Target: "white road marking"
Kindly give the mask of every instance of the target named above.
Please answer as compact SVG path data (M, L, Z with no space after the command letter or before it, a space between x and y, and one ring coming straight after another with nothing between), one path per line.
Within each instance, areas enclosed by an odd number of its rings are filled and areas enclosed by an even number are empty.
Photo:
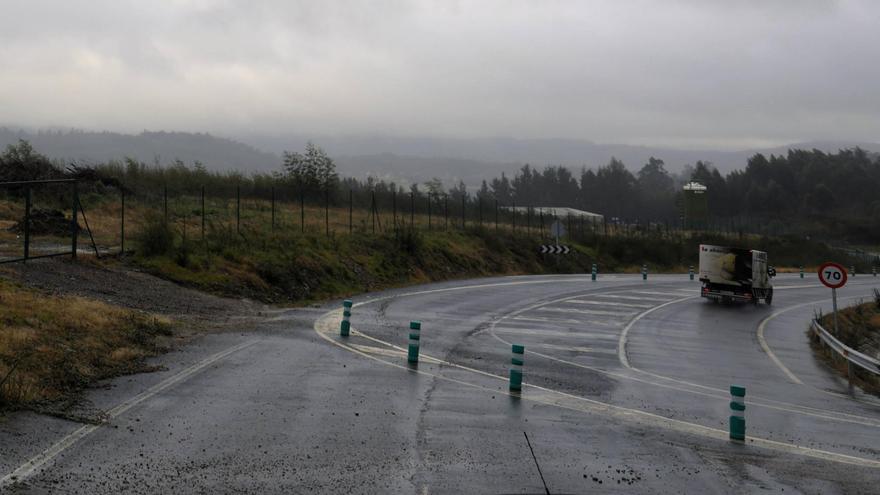
M678 296L669 292L652 291L642 290L629 291L634 294L652 295L656 295L667 296L667 298L673 298ZM695 289L675 289L679 291L691 292L695 292Z
M658 310L670 305L674 304L697 297L698 296L690 296L673 300L660 305L655 306L648 310L641 313L631 320L622 330L619 338L618 351L619 362L625 367L631 369L626 353L626 343L629 330L640 320L646 316Z
M757 338L762 349L776 366L793 382L800 385L804 385L804 383L786 367L770 348L764 336L766 324L773 319L784 313L807 306L824 303L828 298L820 300L804 303L789 307L775 312L763 319L760 323L757 329ZM847 297L839 298L840 300L864 298L864 296L849 296Z
M213 364L238 351L242 350L255 344L258 340L251 340L217 353L181 371L111 409L107 413L107 419L114 419L139 404L176 385ZM42 452L32 458L7 475L0 479L0 487L23 481L57 456L102 426L103 425L85 425L70 433Z
M572 362L537 352L533 351L530 353L544 358L620 379L629 380L696 395L721 399L729 398L728 391L652 373L630 366L631 371L676 384L708 391L704 392L660 382L647 380L629 375ZM750 403L759 406L782 411L842 422L880 428L880 423L876 419L838 411L819 409L781 401L752 396ZM515 311L511 315L533 310L543 304L554 304L577 296L570 296L562 299L540 303ZM511 343L495 335L493 328L510 316L496 320L488 330L498 340L508 345ZM833 395L833 393L816 389L822 392ZM646 314L659 308L651 308ZM681 301L691 299L684 297Z
M593 297L604 298L623 299L627 300L646 301L650 301L663 302L671 300L668 293L665 297L655 297L633 296L628 295L608 294L597 294ZM673 299L676 295L671 295Z
M524 335L528 335L540 337L554 337L575 338L580 340L593 339L599 339L613 341L617 340L617 334L607 334L591 332L562 331L538 330L528 328L497 327L492 331L505 334Z
M644 411L627 408L534 385L523 383L523 392L515 395L522 400L550 405L579 412L600 414L642 425L647 425L715 439L727 442L728 431L665 417ZM345 343L338 341L332 337L338 325L338 311L331 311L317 320L313 328L320 337L336 346L380 363L409 372L414 373L496 394L514 395L507 390L490 387L404 366L358 350ZM829 461L872 468L880 468L880 461L864 458L750 436L749 443L762 448ZM506 382L509 378L438 359L441 364ZM369 337L373 341L384 342L373 337ZM400 348L388 343L384 343L393 348Z
M541 343L531 344L531 347L535 347L552 349L584 353L595 353L616 355L616 349L610 348L605 349L592 347L585 347L569 346Z
M610 311L604 310L582 309L565 308L544 306L545 307L536 308L532 311L542 311L581 314L601 316L621 317L625 320L638 312L629 310L625 311Z
M642 309L650 308L653 306L649 304L647 305L641 304L625 303L605 301L590 300L571 299L562 301L569 304L595 305L599 306L610 307L637 308Z
M532 354L620 379L629 380L697 395L715 398L729 399L729 391L659 375L632 367L632 371L659 379L708 391L709 393L672 386L666 383L647 380L630 375L570 362L532 351ZM752 396L750 403L754 405L787 412L801 414L836 421L880 428L880 422L873 418L838 411L821 409L756 396ZM584 296L580 294L549 301L538 302L510 313L477 333L490 332L498 340L506 344L511 344L492 333L499 322L512 316L524 313L544 305L554 304ZM356 303L356 307L395 297L403 297L410 294L400 294L400 295L384 296ZM360 333L353 329L352 333L381 344L396 347L386 342L365 334ZM792 289L819 287L816 285L789 286L787 288ZM518 282L513 284L499 284L502 285L524 285L530 282ZM411 293L420 295L432 292L428 290ZM453 288L436 289L436 291L445 292ZM492 287L496 284L485 284L479 287ZM543 284L549 281L542 280L533 282ZM473 288L477 286L462 286L461 289ZM696 291L680 289L692 294ZM607 287L611 289L622 289L619 287ZM485 373L478 370L472 370L477 373ZM829 391L828 395L835 395ZM681 301L689 299L684 297Z
M506 319L508 325L511 325L511 328L525 328L530 330L534 328L534 323L544 322L559 327L571 328L573 324L579 327L602 327L612 329L620 328L622 322L618 321L616 322L605 319L601 320L580 319L574 320L569 323L558 323L546 322L542 320L533 320L526 317L520 317L520 319L512 318ZM512 326L514 325L522 325L520 326Z

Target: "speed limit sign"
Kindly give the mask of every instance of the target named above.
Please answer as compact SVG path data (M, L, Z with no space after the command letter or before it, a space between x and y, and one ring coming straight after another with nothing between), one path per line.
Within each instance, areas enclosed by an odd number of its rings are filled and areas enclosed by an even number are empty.
M818 275L821 283L827 287L833 289L837 289L843 287L847 281L847 271L842 265L831 262L827 262L820 266L818 270Z

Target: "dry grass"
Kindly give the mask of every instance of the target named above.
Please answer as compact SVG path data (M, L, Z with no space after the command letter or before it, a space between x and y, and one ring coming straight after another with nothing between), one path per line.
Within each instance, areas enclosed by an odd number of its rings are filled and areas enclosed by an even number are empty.
M839 333L835 336L848 346L871 356L877 356L880 352L880 294L878 300L869 302L857 304L840 310L838 315ZM842 376L847 376L847 362L835 353L819 343L817 338L810 332L813 345L823 359ZM854 383L869 392L880 395L880 377L854 366ZM832 315L828 314L820 318L820 324L830 332L834 334Z
M97 380L113 376L144 370L143 359L162 351L161 338L170 334L170 323L165 319L81 298L52 296L17 286L9 282L0 280L0 408L22 407L75 396L78 391Z

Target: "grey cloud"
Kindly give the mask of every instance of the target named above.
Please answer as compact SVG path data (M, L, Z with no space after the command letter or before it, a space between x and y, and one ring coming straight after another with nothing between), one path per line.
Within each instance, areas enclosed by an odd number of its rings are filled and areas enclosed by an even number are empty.
M203 0L166 2L20 2L6 8L0 22L0 120L23 125L60 125L119 130L157 128L208 131L234 135L241 132L397 135L560 137L599 141L677 145L690 143L735 147L815 138L872 140L880 131L880 100L877 87L880 5L867 0L842 2L821 1L733 2L688 0L615 2L519 1L240 2Z

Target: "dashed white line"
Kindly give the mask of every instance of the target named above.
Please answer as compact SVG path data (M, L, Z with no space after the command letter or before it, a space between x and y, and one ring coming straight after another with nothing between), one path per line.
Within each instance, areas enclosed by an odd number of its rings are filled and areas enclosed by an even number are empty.
M183 381L211 365L236 352L255 344L258 340L252 340L229 348L213 355L183 370L113 408L107 412L107 418L112 419L126 412L132 408ZM0 481L0 488L5 486L22 481L63 452L84 438L98 429L102 425L85 425L67 435L5 476Z

